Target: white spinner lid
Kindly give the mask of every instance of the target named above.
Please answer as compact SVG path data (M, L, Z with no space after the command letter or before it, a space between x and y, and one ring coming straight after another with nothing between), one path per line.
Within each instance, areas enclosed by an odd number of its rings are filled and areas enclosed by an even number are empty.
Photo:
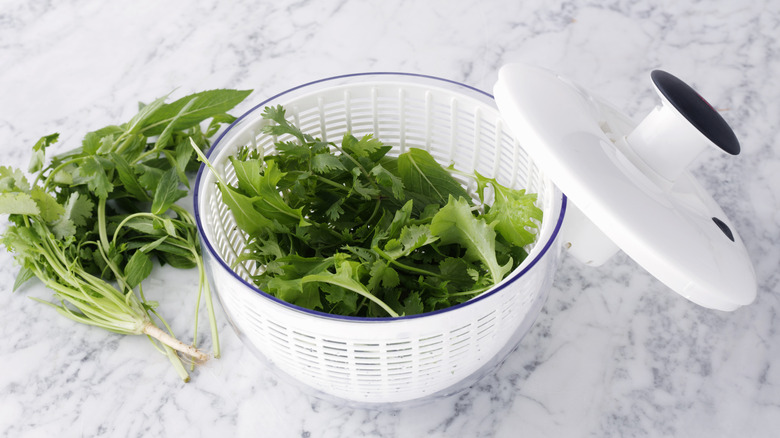
M733 155L739 154L739 144L732 130L718 113L688 85L664 71L653 71L651 76L662 102L638 125L610 105L550 71L521 64L509 64L500 70L494 93L499 110L521 145L586 217L627 254L674 291L702 306L722 310L734 310L755 300L757 284L753 268L743 243L723 211L690 173L687 167L706 147L715 147Z

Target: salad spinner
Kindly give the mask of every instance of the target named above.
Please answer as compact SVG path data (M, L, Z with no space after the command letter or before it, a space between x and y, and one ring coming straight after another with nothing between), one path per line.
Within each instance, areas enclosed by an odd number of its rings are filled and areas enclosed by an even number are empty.
M537 194L537 204L544 216L524 262L492 289L462 304L425 314L387 318L361 318L327 314L286 303L256 288L250 279L264 267L238 260L248 241L222 200L213 173L200 168L194 196L195 211L209 276L227 316L243 343L280 375L321 397L371 405L429 400L462 390L492 371L517 345L542 309L563 247L586 264L598 265L620 248L674 291L698 304L718 310L732 310L750 303L756 295L755 274L740 237L724 213L686 168L707 146L737 154L740 146L726 122L688 85L668 73L656 70L651 76L662 103L638 125L598 97L550 71L522 64L502 66L493 95L457 82L424 75L397 73L370 73L339 76L308 83L273 96L241 116L219 138L206 156L228 184L237 181L228 158L245 145L273 155L275 138L261 132L271 121L261 118L265 106L284 105L290 120L304 132L327 141L337 141L347 132L359 137L369 133L394 148L388 155L399 155L409 148L424 148L440 163L467 172L476 171L504 185Z

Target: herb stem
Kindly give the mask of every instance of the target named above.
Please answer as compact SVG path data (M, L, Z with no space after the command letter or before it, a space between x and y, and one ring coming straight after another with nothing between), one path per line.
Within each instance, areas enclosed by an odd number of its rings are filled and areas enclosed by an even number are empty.
M190 345L185 344L181 341L175 338L149 321L142 329L142 333L147 335L174 349L191 357L198 363L202 363L208 360L208 355L200 350Z

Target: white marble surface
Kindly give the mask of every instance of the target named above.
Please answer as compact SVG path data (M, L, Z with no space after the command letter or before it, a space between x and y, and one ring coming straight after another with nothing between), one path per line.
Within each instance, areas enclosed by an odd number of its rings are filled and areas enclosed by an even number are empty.
M395 70L438 75L490 91L501 64L522 60L557 70L590 88L634 116L645 114L656 102L648 80L651 69L663 68L687 80L711 101L734 127L744 150L736 159L709 153L698 162L696 171L737 226L755 265L760 290L754 304L732 313L703 310L673 293L621 254L600 268L588 268L565 256L544 310L535 326L501 368L464 393L420 407L377 411L347 408L312 398L274 376L244 348L221 317L224 356L197 369L190 384L179 381L169 364L145 339L118 336L70 322L28 298L47 296L39 284L11 294L16 267L3 249L0 261L0 436L183 436L356 437L478 437L777 436L780 425L780 159L780 55L780 2L731 0L662 2L646 0L499 1L493 0L386 1L137 1L131 2L4 0L0 5L0 163L26 167L31 145L43 134L61 132L60 149L74 147L88 130L127 118L139 100L218 87L255 89L241 111L273 94L309 80L349 72ZM145 290L156 295L177 332L191 332L190 305L195 280L190 273L158 271Z

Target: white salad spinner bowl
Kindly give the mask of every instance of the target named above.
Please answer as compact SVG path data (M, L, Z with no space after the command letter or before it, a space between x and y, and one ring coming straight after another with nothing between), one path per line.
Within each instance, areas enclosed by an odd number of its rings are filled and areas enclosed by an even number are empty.
M299 86L270 98L243 115L222 134L208 154L208 159L229 184L236 181L228 158L244 146L262 149L264 154L274 154L274 138L261 132L264 125L271 123L260 116L266 106L284 105L288 117L304 132L337 144L347 131L358 137L369 133L393 148L389 155L397 155L410 148L423 148L441 163L469 173L474 170L507 186L538 194L537 203L544 216L524 262L494 288L463 304L430 313L392 318L361 318L332 315L303 308L279 300L254 286L250 277L264 269L250 262L237 261L247 242L247 236L237 227L229 208L222 202L214 174L201 168L195 188L195 210L210 279L234 329L249 348L283 376L289 376L317 394L348 401L375 404L417 401L447 395L467 387L488 373L512 351L536 319L551 286L560 251L559 236L567 200L520 146L500 115L491 95L466 85L430 76L393 73L372 73L334 77ZM476 187L463 180L464 185L473 193Z
M735 226L688 168L706 150L737 156L741 145L723 117L692 88L673 75L656 69L650 76L662 102L637 124L611 105L553 72L519 63L502 66L492 96L468 86L443 79L413 74L360 74L335 77L297 87L261 103L230 126L209 153L209 160L229 183L236 180L227 158L246 145L272 155L275 139L260 133L266 121L261 116L264 106L283 105L302 131L335 142L345 133L374 135L399 154L412 147L428 150L440 164L496 178L501 184L535 193L544 216L524 262L497 286L468 302L428 314L394 318L351 318L324 314L285 303L253 287L250 278L264 267L237 261L247 242L217 190L215 176L200 169L195 194L195 211L211 278L230 320L245 343L282 372L318 392L357 402L384 403L418 400L452 393L476 381L503 360L533 323L549 290L561 247L587 265L598 266L620 249L672 290L700 306L729 312L754 301L757 285L753 267ZM461 181L473 193L473 183Z

